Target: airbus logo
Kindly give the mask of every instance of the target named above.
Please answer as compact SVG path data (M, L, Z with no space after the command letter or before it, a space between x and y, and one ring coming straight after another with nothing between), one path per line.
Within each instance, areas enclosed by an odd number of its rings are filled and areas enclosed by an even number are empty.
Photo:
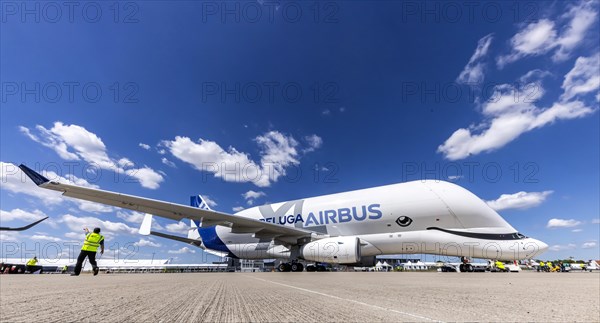
M396 221L395 221L398 225L402 227L406 227L410 225L413 221L410 217L405 216L401 216L399 217L398 217Z

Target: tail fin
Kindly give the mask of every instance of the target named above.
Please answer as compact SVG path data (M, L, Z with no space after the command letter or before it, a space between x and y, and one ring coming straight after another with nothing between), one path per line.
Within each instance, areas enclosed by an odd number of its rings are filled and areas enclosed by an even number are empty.
M195 196L191 196L190 199L190 204L193 208L194 207L207 210L211 210L207 203L204 200L201 196L202 195L197 195ZM199 221L196 221L192 219L190 221L191 228L188 232L188 239L200 239L199 228L201 224Z
M200 195L196 195L198 196L191 196L190 204L192 207L196 207L201 209L210 210L212 210Z

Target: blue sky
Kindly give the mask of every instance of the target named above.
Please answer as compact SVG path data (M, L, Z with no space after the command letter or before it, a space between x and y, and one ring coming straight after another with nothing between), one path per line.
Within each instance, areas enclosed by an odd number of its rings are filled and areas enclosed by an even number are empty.
M3 2L0 14L0 139L2 225L18 225L46 215L51 219L22 234L2 234L2 243L28 250L80 240L81 227L102 225L113 249L138 257L175 258L179 263L215 260L182 244L137 235L140 214L64 199L36 189L13 168L20 163L86 185L185 204L193 194L206 194L215 209L228 213L247 206L426 178L449 180L465 187L488 202L520 232L546 242L552 247L545 257L600 258L599 121L600 44L597 2L484 2L474 7L462 2L366 1L338 2L121 2L117 3L77 2L71 9L58 3L36 2ZM185 224L159 219L157 229L184 235Z

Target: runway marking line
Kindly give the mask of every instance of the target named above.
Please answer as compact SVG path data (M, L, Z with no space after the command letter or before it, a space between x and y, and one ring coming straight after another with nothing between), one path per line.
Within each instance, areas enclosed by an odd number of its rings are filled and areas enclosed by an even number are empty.
M334 299L346 301L381 310L389 311L419 319L435 322L444 322L442 321L433 319L423 316L406 312L401 311L387 308L354 300L340 297L320 292L295 286L277 282L267 280L251 276L247 276L247 277L265 282L279 285L299 290L319 295L327 297Z

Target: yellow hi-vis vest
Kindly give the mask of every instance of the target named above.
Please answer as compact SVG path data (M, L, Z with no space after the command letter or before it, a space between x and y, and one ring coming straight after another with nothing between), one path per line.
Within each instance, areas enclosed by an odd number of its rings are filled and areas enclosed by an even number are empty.
M30 259L27 263L26 265L29 266L35 266L37 264L37 260L35 259Z
M88 233L86 236L84 243L81 250L87 251L96 252L99 246L101 241L105 239L104 238L103 236L97 233Z

